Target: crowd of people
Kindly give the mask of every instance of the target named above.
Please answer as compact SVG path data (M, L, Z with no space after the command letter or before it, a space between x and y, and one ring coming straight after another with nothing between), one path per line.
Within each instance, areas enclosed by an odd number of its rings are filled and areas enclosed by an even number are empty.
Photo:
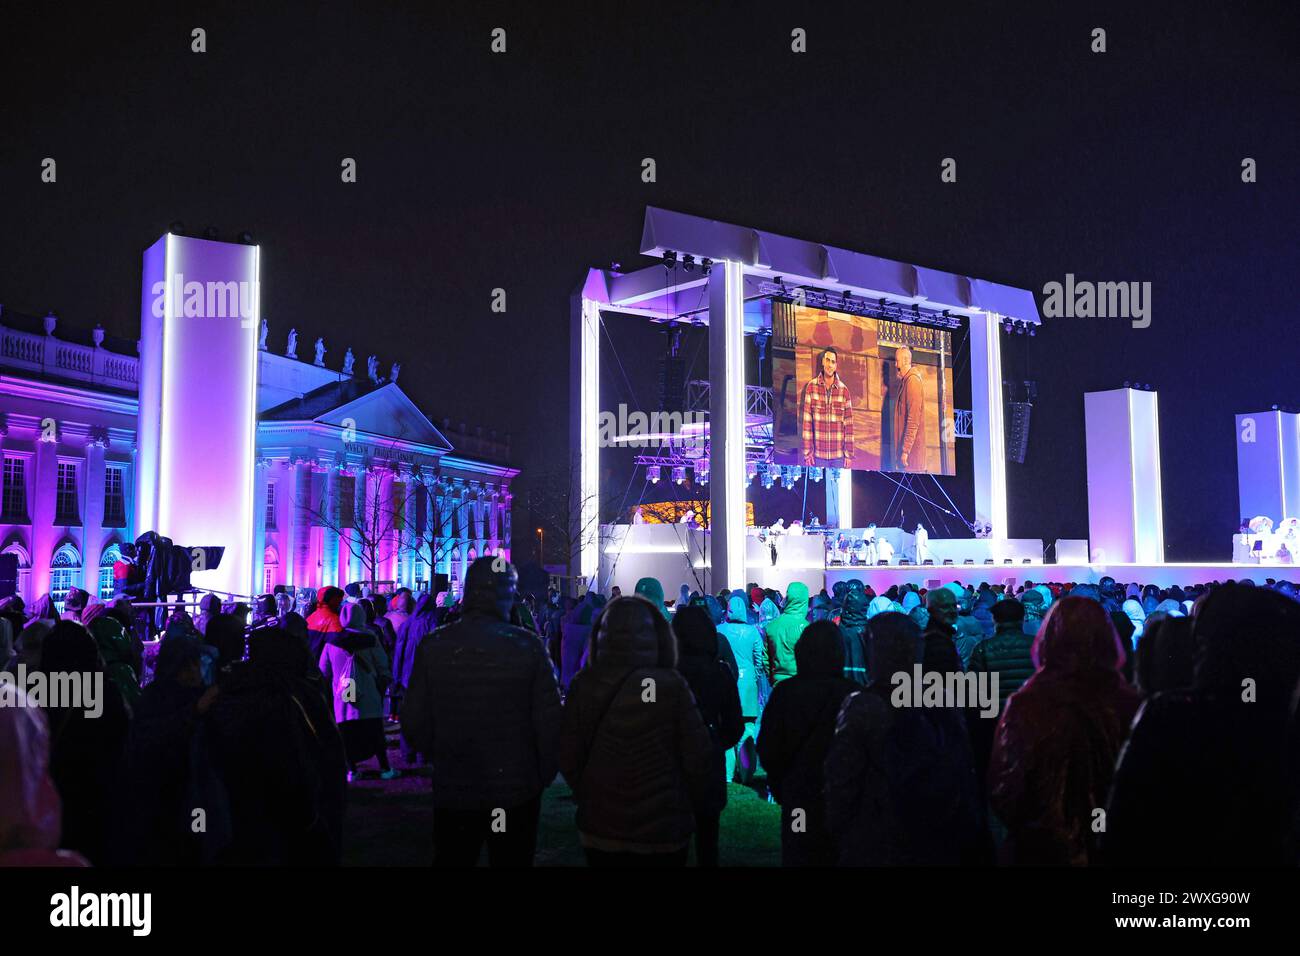
M484 557L470 566L461 600L401 590L387 597L327 586L301 610L287 594L265 596L253 607L205 598L194 617L177 607L158 642L139 641L136 613L126 598L106 603L74 588L62 602L0 600L0 662L9 679L0 684L0 864L333 864L341 861L348 783L367 773L391 780L390 736L408 766L427 765L432 784L434 864L472 867L486 848L490 865L525 866L534 862L543 795L562 776L576 804L576 840L592 866L675 866L727 862L721 823L732 783L779 804L782 865L1223 865L1300 863L1300 735L1295 708L1300 674L1300 603L1290 582L1236 582L1170 589L1121 583L895 587L878 594L857 579L814 594L800 581L779 592L754 586L705 595L684 585L670 602L659 580L642 578L633 594L519 595L514 569ZM913 674L974 675L996 691L991 706L896 693ZM31 699L31 675L75 675L101 689L100 700Z

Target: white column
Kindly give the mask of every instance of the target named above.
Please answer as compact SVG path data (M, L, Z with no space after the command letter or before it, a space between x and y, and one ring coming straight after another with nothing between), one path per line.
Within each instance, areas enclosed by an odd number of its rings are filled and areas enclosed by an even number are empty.
M1005 539L1009 536L1005 463L1004 414L999 316L994 313L981 313L970 318L970 345L971 357L975 519L991 525L991 539Z
M1085 414L1090 547L1091 563L1162 563L1164 559L1163 524L1159 450L1158 393L1124 388L1085 394Z
M599 565L598 495L599 491L599 446L598 442L599 410L600 312L598 302L575 295L571 308L571 406L576 413L576 422L571 433L571 445L577 456L578 487L574 489L578 513L577 520L580 531L578 567L570 570L593 584Z
M710 408L709 428L711 465L710 498L710 544L711 568L708 589L713 592L724 587L739 587L745 584L745 506L747 477L745 467L745 369L743 345L743 270L740 263L729 260L715 265L708 281L709 322Z
M265 573L266 521L269 471L270 463L266 458L258 457L255 463L254 501L253 514L255 533L253 551L254 582L253 595L259 595L265 588Z

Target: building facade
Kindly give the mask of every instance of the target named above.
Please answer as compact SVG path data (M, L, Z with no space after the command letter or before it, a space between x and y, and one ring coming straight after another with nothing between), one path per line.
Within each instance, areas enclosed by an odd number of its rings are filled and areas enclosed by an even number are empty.
M268 350L264 325L258 357L254 579L265 594L278 585L312 588L355 581L427 589L435 573L447 574L457 593L469 562L485 554L510 554L512 468L507 465L510 442L446 422L438 429L397 385L398 365L382 376L373 356L356 372L350 349L337 370L326 367L322 342L313 361L299 360L293 331L283 355ZM108 597L119 546L149 529L169 537L167 528L138 528L135 511L139 363L136 343L107 338L102 330L67 329L53 315L40 319L0 309L0 552L16 555L19 593L28 602L49 591L58 602L71 586ZM200 570L192 580L203 587Z

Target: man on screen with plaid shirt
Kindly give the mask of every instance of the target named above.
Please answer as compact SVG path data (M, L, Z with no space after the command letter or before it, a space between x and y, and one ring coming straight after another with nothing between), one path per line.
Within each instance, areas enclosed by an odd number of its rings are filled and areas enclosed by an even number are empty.
M802 443L804 464L808 466L851 468L854 454L851 398L848 388L840 378L837 371L838 357L835 348L827 348L818 358L819 374L807 383L804 389L802 405Z

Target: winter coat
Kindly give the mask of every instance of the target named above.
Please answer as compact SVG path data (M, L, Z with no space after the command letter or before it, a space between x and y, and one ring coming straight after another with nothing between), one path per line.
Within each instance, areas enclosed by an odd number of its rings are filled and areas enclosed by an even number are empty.
M439 629L418 645L402 710L404 736L413 748L426 755L432 768L435 807L481 810L521 806L539 795L555 778L561 704L552 666L544 647L533 632L509 624L502 615L471 607L458 620Z
M749 719L759 715L759 662L766 659L765 643L759 628L747 623L748 603L742 595L736 594L729 599L729 621L718 626L717 630L729 646L737 667L737 688L742 714Z
M742 711L735 674L719 656L719 636L703 608L685 608L674 617L673 629L678 639L679 651L678 670L687 681L713 743L715 772L719 778L725 778L725 752L736 746L743 734ZM720 811L722 804L706 809Z
M922 665L925 672L936 671L942 673L962 673L964 669L954 641L955 629L932 618L923 634L924 646Z
M1192 629L1199 657L1191 688L1158 693L1142 706L1117 766L1107 809L1107 830L1101 837L1103 862L1107 865L1181 867L1295 867L1300 860L1300 816L1296 815L1297 770L1300 766L1300 721L1294 713L1293 695L1300 677L1300 604L1269 589L1225 584L1201 600Z
M858 688L857 683L844 679L842 645L825 637L829 632L821 631L822 640L804 638L797 646L798 673L775 687L765 712L757 744L762 765L767 769L769 785L776 800L784 806L804 808L817 821L824 819L824 786L823 763L834 732L836 717L843 701Z
M968 670L975 649L985 638L983 627L972 615L959 615L955 627L954 643L963 667Z
M969 671L977 673L998 673L998 689L1000 706L1032 676L1035 670L1031 651L1034 638L1024 634L1020 622L1012 622L1008 624L999 625L993 637L980 642L975 648L970 659Z
M844 647L844 677L864 687L869 683L867 638L869 633L867 612L870 600L864 591L855 589L845 593L839 625Z
M1008 700L997 727L988 774L991 806L1008 829L1007 855L1015 863L1084 865L1095 861L1098 836L1093 827L1096 810L1105 806L1115 764L1140 700L1138 693L1124 682L1119 670L1124 654L1106 612L1091 598L1066 597L1053 610L1035 642L1035 656L1041 668Z
M585 845L609 850L665 852L683 848L695 830L695 812L725 803L725 784L714 762L714 746L685 678L671 666L661 666L657 635L649 632L613 633L601 641L596 661L576 675L565 702L559 766L578 800L577 825ZM646 688L653 688L654 704L645 703Z
M829 828L838 841L841 866L968 865L988 862L989 842L983 801L960 713L952 708L896 708L891 705L889 682L880 682L852 695L843 705L825 763L826 801Z
M398 629L394 647L392 676L395 684L394 691L395 696L403 695L409 684L417 649L422 640L436 629L436 600L432 595L426 594L420 597L413 613L409 615Z
M767 636L772 646L774 674L774 683L778 683L794 675L798 671L794 648L807 623L809 605L809 591L804 583L796 581L789 586L786 605L779 617L767 625Z
M319 667L333 693L334 716L337 723L353 720L378 718L383 716L383 696L389 679L390 667L388 658L374 633L349 630L327 635L326 643L319 660Z

